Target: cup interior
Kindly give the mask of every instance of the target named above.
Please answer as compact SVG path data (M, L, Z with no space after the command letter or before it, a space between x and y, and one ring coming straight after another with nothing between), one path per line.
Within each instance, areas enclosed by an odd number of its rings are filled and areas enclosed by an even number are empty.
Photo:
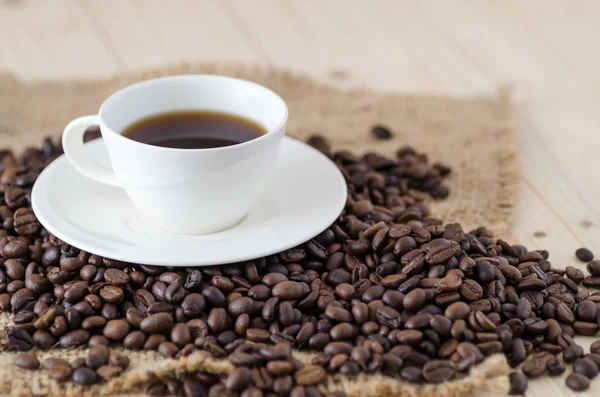
M111 132L119 134L136 121L158 114L179 111L203 110L235 114L254 121L266 129L266 134L276 130L286 122L288 111L284 101L274 92L255 83L230 77L207 75L186 75L160 78L135 84L114 93L102 104L99 113L102 122Z

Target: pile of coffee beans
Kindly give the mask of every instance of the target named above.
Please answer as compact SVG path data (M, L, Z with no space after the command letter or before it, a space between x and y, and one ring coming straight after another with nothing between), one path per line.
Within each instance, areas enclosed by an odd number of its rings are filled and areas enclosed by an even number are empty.
M21 351L87 346L99 351L112 344L135 350L154 350L166 357L181 357L201 348L218 358L228 358L237 369L225 378L201 372L179 379L155 379L146 391L152 395L220 396L226 393L248 397L270 395L319 396L318 387L328 372L352 376L362 373L382 373L414 383L441 383L460 377L491 354L505 353L511 366L523 369L510 375L512 393L521 394L527 389L527 377L562 374L566 362L574 365L566 384L574 390L586 390L600 365L597 344L588 355L572 340L576 334L594 336L599 331L600 294L581 289L578 285L600 286L600 263L585 256L591 277L574 267L563 269L551 266L548 253L496 240L486 228L467 231L459 224L444 224L430 216L426 193L440 199L450 192L441 182L451 171L441 164L430 165L427 158L410 148L402 148L393 159L370 153L359 157L347 152L332 153L324 137L313 137L308 141L337 163L348 183L347 207L332 226L308 242L275 255L235 264L195 268L176 268L128 264L81 251L44 231L29 208L30 188L42 168L61 151L48 140L42 150L28 150L16 159L10 152L2 153L0 164L0 191L5 192L0 207L0 261L0 310L13 313L15 325L8 328L4 348ZM87 384L105 377L86 360L75 380L75 370L68 374L76 383ZM291 348L319 352L310 365L304 365L290 356ZM35 368L35 359L23 355L18 366ZM56 368L67 372L64 362Z

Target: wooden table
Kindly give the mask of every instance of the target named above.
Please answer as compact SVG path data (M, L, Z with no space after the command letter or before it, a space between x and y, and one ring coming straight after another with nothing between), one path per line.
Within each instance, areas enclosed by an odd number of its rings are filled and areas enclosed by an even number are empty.
M523 178L520 200L511 230L512 238L532 249L549 249L554 266L576 265L582 268L573 252L583 245L600 254L600 184L597 176L600 169L600 1L531 1L427 0L418 2L393 0L359 1L198 0L194 1L90 0L0 0L0 67L26 79L56 79L106 76L126 70L197 59L239 61L289 67L346 87L366 86L385 91L423 91L458 95L491 94L499 83L511 83L515 89ZM528 396L546 397L548 393L583 396L567 389L562 378L531 381ZM600 392L600 380L595 380L590 395ZM586 348L592 338L581 338Z

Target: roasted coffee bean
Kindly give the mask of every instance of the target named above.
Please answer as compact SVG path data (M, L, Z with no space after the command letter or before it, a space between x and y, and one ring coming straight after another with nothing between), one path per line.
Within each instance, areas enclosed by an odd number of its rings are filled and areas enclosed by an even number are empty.
M105 281L112 285L119 286L125 285L129 283L130 279L128 275L123 271L119 269L114 268L110 268L105 271L104 276Z
M153 314L143 319L140 325L140 330L147 334L156 334L170 331L174 323L173 318L171 314L164 312Z
M466 319L470 312L470 308L467 303L461 302L456 302L446 307L444 315L451 320Z
M168 358L174 358L179 352L179 348L174 343L167 341L161 343L158 347L158 351L161 356Z
M522 370L525 375L530 378L536 378L542 375L545 371L547 367L548 361L543 357L535 357L530 359L523 364Z
M468 301L474 301L480 299L483 295L483 290L480 284L476 281L471 279L466 279L468 280L464 280L459 289L459 293L460 293L462 297Z
M585 300L578 304L575 314L578 320L583 321L591 322L596 320L598 310L596 305L593 301Z
M141 349L144 345L146 341L146 336L143 332L138 330L134 330L126 335L123 340L123 346L127 349L133 350L137 350Z
M48 364L47 367L45 363L49 361L47 359L44 363L44 367L46 370L49 377L59 382L63 382L70 379L73 372L72 368L69 365L65 360L58 361L52 364Z
M565 348L563 352L563 358L566 363L572 363L583 356L584 352L583 348L578 345L574 344Z
M408 382L413 383L418 383L422 382L423 378L422 377L422 369L414 366L405 366L401 369L400 374L401 378Z
M509 395L524 395L527 389L528 385L528 381L526 376L521 373L517 372L512 372L509 376L510 386Z
M600 261L593 261L589 263L588 263L586 267L587 271L593 276L598 277L600 276Z
M590 347L590 352L596 354L600 354L600 340L593 342Z
M130 361L128 357L124 355L114 352L110 355L109 362L110 366L116 366L121 368L123 369L127 369L129 365Z
M234 392L238 392L246 388L249 384L251 377L249 368L243 367L238 367L227 377L224 383L225 387L230 391Z
M414 312L418 311L424 304L427 298L425 290L420 288L416 288L408 293L404 298L402 304L403 302L403 307L407 310Z
M371 133L376 139L383 140L388 140L392 138L393 136L392 132L387 128L378 124L371 129Z
M442 383L448 381L454 377L455 373L454 367L450 361L444 360L431 360L426 363L423 367L422 376L427 382L432 383Z
M105 380L108 380L120 376L123 371L123 369L119 367L115 366L104 365L97 369L96 372L99 377Z
M86 358L85 359L85 363L88 368L95 370L99 368L104 365L107 365L109 360L110 352L107 346L99 345L91 347Z
M77 330L70 331L60 337L59 344L64 348L83 346L87 343L90 337L90 333L86 330L81 329Z
M128 322L124 320L118 319L120 320L111 320L107 322L103 329L103 335L109 339L116 341L123 339L129 332L130 326Z
M72 379L74 384L79 385L88 386L96 383L98 381L96 372L90 369L86 368L78 368L73 371L72 375Z
M588 379L592 379L596 377L599 373L599 369L595 362L587 358L581 358L573 362L573 372L586 376Z
M566 367L564 362L560 356L555 356L547 362L547 369L550 374L556 376L561 374L565 372Z
M565 268L565 272L566 276L576 284L580 284L584 278L584 274L581 270L576 268L572 266L568 266Z
M294 378L297 384L304 386L309 386L316 385L320 383L325 379L326 375L325 370L321 366L313 365L308 365L298 371L294 374Z
M586 377L577 373L573 373L567 376L565 383L571 390L578 391L584 391L590 388L590 380Z
M600 370L600 354L590 353L586 354L582 357L588 359L594 362L598 367Z
M589 262L593 260L594 256L592 252L588 249L584 248L580 248L576 250L575 254L579 260L583 261L584 262Z
M14 365L20 368L29 370L33 370L39 368L40 364L39 360L37 358L34 354L30 353L20 353L15 357Z
M74 370L74 369L86 367L86 362L85 358L81 357L77 358L70 363L70 367Z
M32 339L36 347L43 350L49 349L57 343L57 339L51 333L44 330L38 330L33 333Z

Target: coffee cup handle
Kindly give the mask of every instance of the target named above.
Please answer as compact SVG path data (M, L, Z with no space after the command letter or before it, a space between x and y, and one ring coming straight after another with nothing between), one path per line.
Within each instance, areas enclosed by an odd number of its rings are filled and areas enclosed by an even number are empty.
M90 126L99 125L99 115L89 115L77 118L71 121L65 128L62 138L62 144L65 155L73 166L83 175L91 179L101 183L117 187L122 187L112 170L108 170L90 159L84 147L83 137L85 132Z

